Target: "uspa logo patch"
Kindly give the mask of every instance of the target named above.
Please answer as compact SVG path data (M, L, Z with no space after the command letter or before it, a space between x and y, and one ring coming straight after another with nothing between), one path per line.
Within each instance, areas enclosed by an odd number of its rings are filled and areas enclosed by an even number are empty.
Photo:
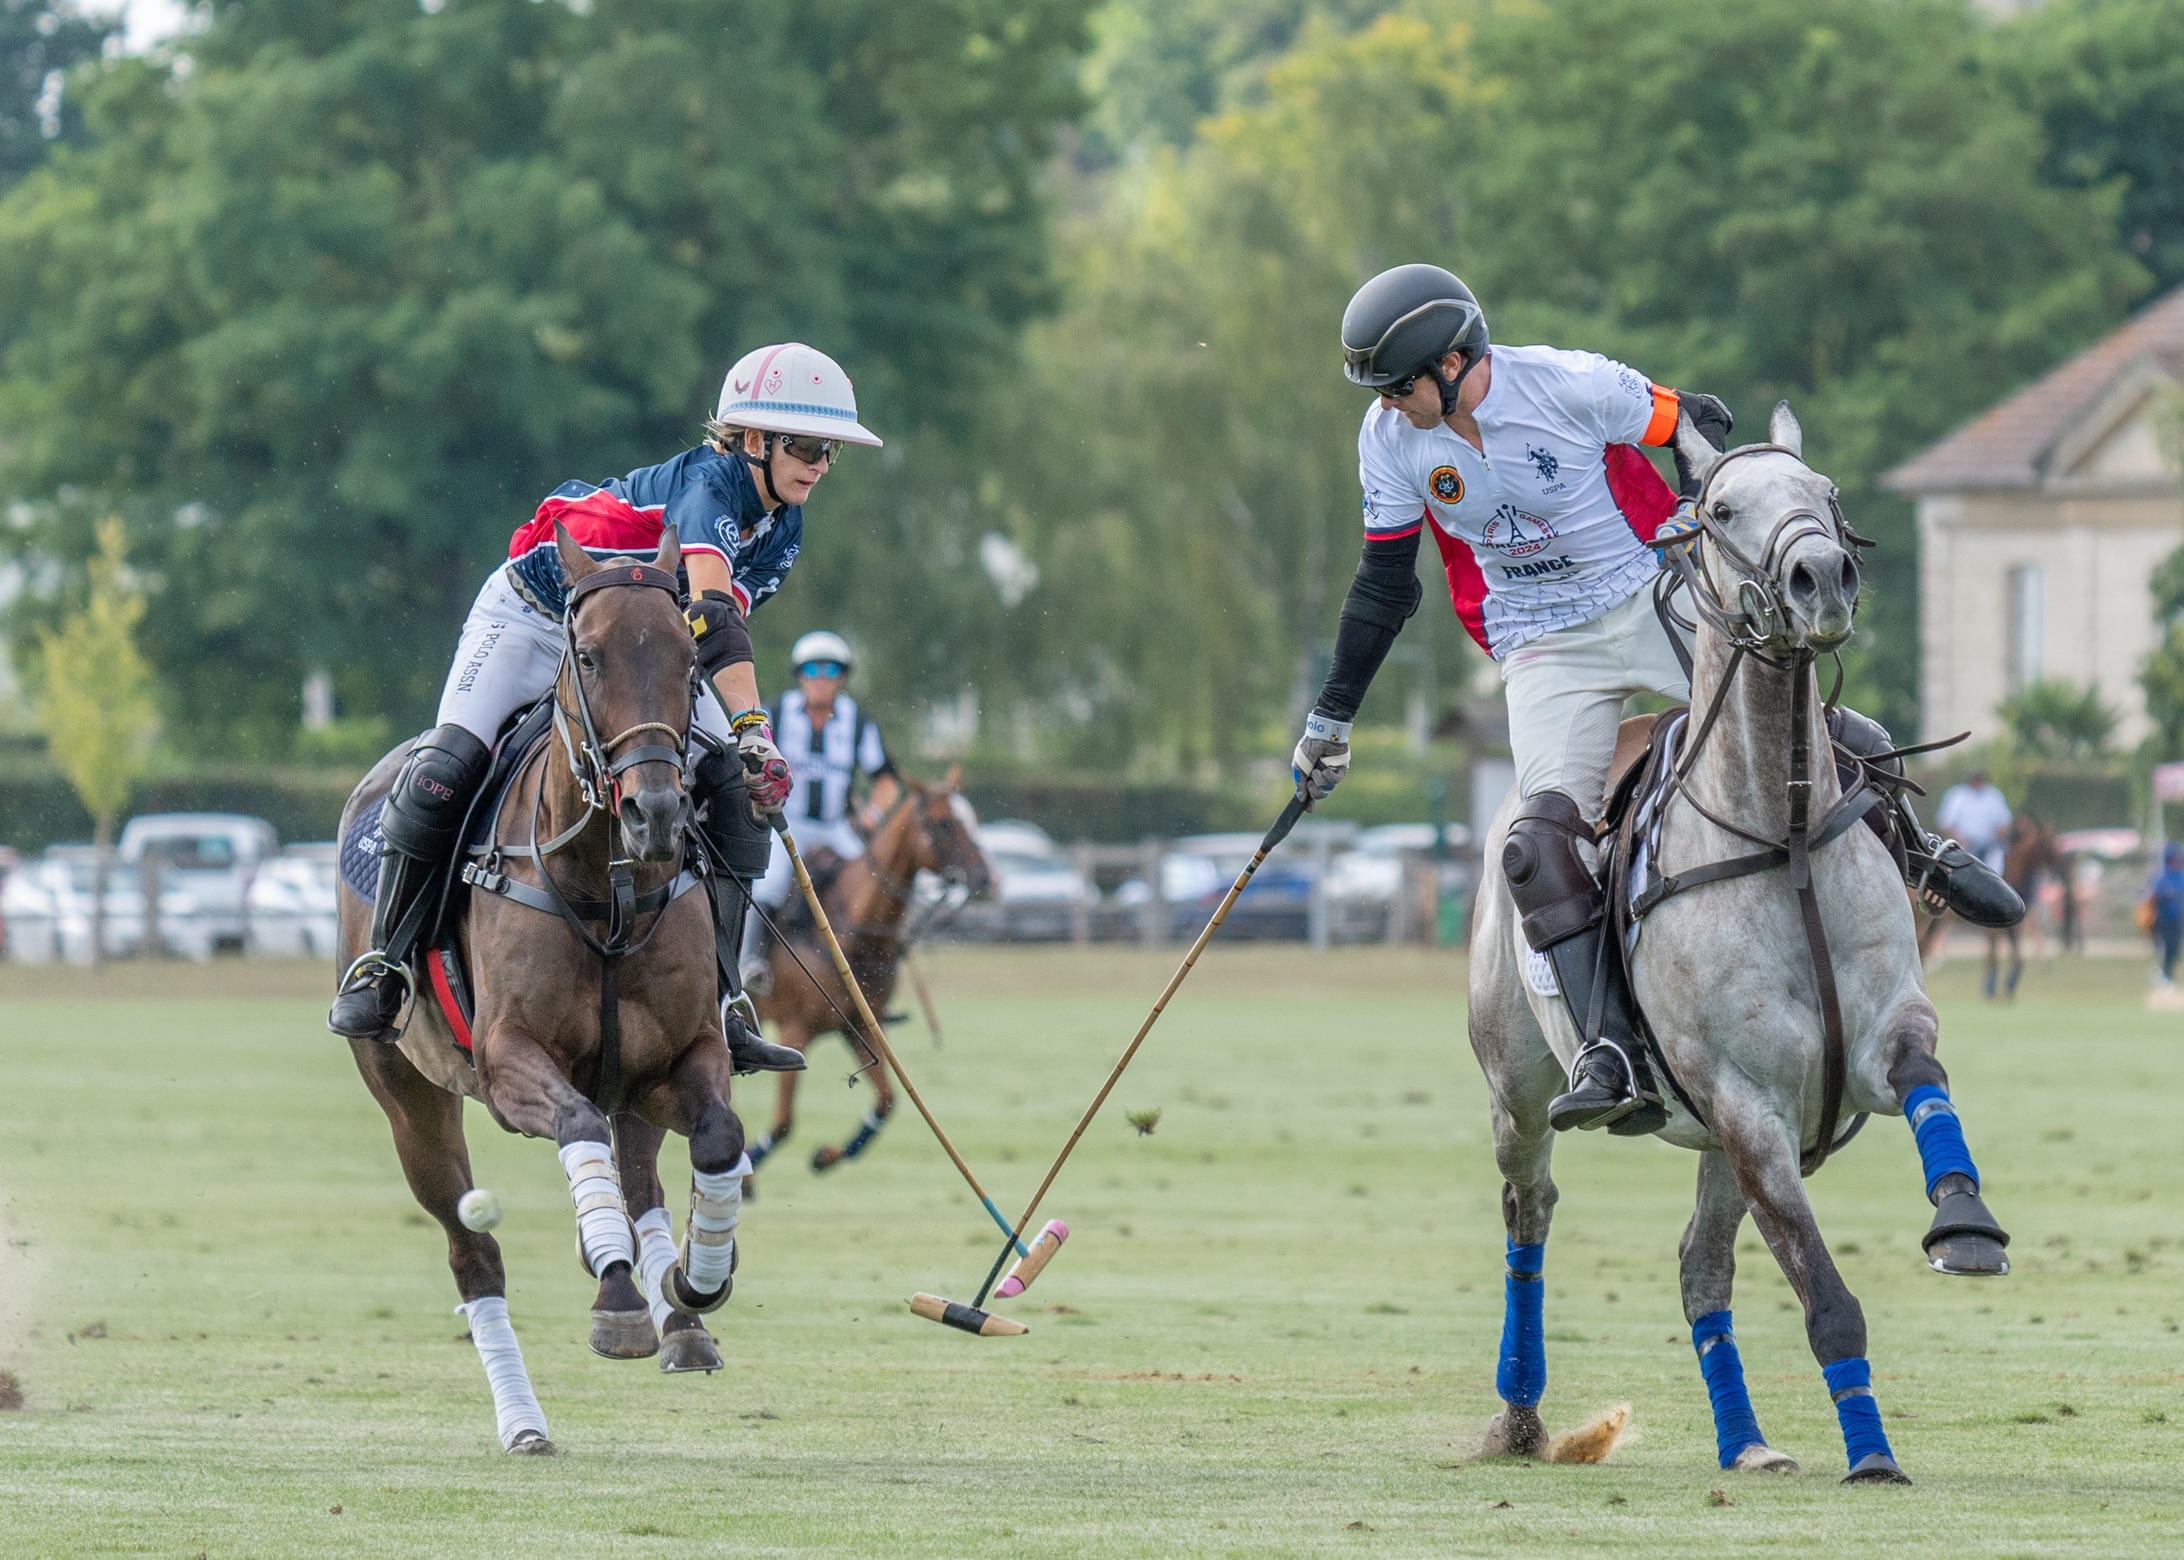
M1452 466L1439 466L1432 471L1429 478L1429 489L1434 499L1439 503L1452 505L1460 502L1464 498L1465 486L1459 472Z

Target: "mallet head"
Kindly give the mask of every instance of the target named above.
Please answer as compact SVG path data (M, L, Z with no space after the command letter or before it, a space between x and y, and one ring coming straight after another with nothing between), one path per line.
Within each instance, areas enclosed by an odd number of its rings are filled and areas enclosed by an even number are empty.
M996 1299L1009 1299L1023 1293L1057 1252L1069 1233L1066 1223L1058 1219L1048 1221L1028 1249L1027 1254L1016 1262L993 1292Z
M1031 1330L1026 1324L920 1291L907 1302L914 1314L975 1335L989 1337L1023 1335Z

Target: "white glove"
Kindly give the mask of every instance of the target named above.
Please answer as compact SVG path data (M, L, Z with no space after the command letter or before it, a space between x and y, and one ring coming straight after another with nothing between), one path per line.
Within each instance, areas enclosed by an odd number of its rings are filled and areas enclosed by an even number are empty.
M1309 804L1324 799L1347 774L1350 762L1349 737L1353 722L1334 720L1315 711L1308 716L1303 734L1295 748L1292 760L1292 778L1303 790Z

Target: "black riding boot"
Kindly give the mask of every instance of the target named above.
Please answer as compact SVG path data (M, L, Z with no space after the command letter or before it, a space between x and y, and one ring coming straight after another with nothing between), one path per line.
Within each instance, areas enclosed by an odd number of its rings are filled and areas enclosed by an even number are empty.
M762 1038L755 1009L739 976L737 956L742 944L751 884L766 867L770 845L766 830L751 817L743 776L731 753L712 753L699 763L695 775L700 824L715 867L713 905L716 920L717 960L724 1037L737 1073L802 1071L807 1064L802 1053Z
M1555 1131L1607 1127L1617 1135L1642 1135L1655 1131L1668 1120L1637 1038L1630 994L1614 949L1605 940L1611 935L1603 893L1577 848L1578 837L1592 838L1575 802L1562 792L1550 791L1526 799L1512 824L1503 854L1503 869L1522 919L1527 942L1547 957L1582 1043L1572 1068L1571 1089L1551 1102L1549 1120Z
M2027 911L2021 896L1997 873L1958 843L1924 831L1900 786L1888 788L1888 799L1865 814L1867 823L1901 857L1908 884L1935 915L1950 910L1971 925L2004 930L2019 923ZM1902 758L1881 756L1893 753L1895 741L1880 723L1840 705L1829 714L1828 726L1834 743L1854 758L1870 760L1880 782L1903 778ZM1859 766L1838 758L1838 775L1846 786L1854 783Z
M491 750L468 730L448 723L423 736L412 750L385 802L380 823L383 846L374 904L370 946L346 971L329 1015L328 1029L345 1037L390 1042L400 1037L396 1026L414 981L408 967L419 942L433 929L425 924L433 911L426 899L438 886L472 800L490 765Z

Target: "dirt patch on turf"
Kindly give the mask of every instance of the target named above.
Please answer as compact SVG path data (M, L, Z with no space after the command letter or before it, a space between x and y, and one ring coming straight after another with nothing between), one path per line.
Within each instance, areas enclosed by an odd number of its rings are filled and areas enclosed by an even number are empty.
M0 1411L19 1409L23 1406L22 1388L14 1367L32 1326L32 1305L43 1271L28 1239L12 1226L0 1221Z

